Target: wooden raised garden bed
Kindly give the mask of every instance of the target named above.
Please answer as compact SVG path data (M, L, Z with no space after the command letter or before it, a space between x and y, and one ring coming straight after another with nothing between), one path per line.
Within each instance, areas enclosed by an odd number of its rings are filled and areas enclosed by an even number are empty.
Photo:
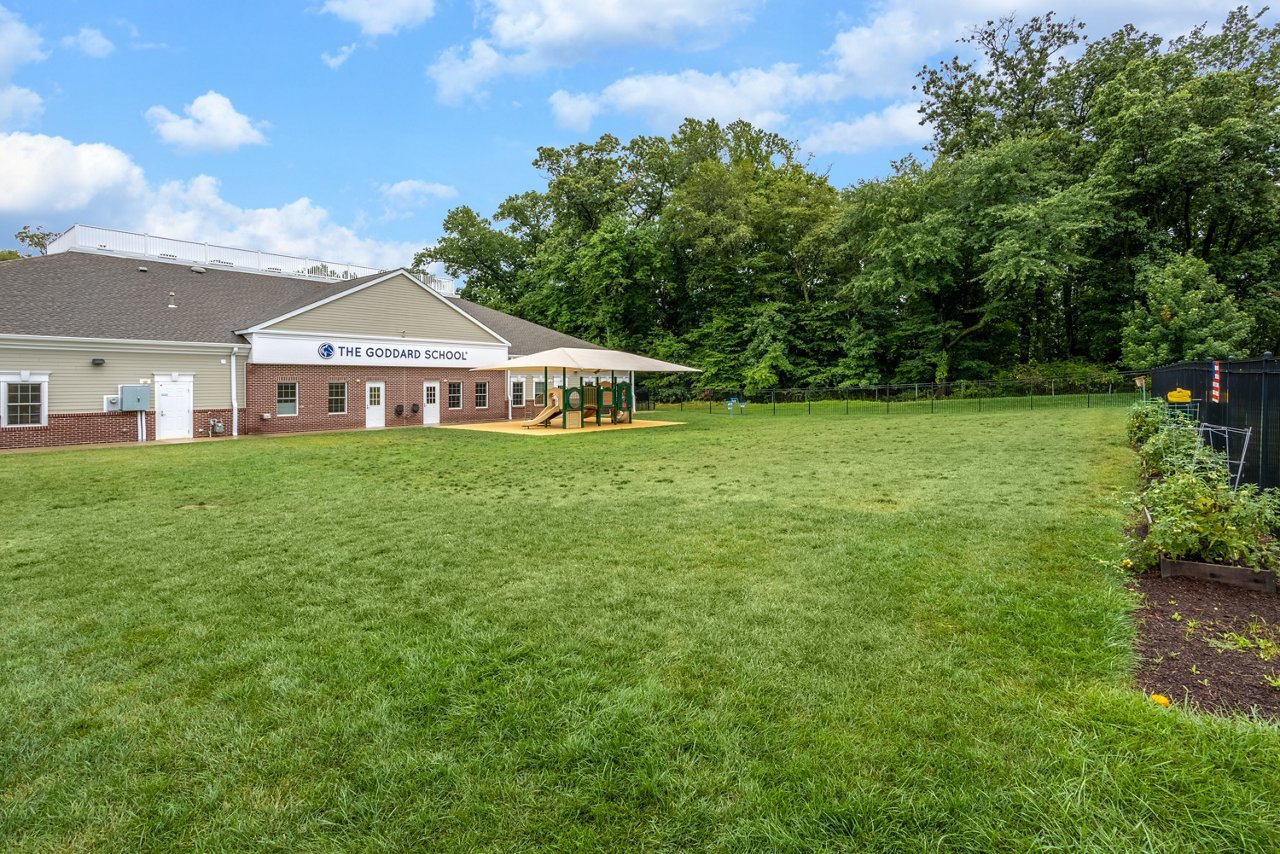
M1228 585L1272 593L1277 593L1276 574L1270 570L1255 570L1249 567L1226 565L1180 560L1174 560L1161 556L1160 561L1160 569L1161 577L1181 576L1209 580Z

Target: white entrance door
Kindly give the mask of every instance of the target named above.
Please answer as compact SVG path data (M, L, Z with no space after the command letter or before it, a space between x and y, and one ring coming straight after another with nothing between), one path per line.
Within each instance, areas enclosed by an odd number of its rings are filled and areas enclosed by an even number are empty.
M440 423L439 394L439 382L424 382L423 389L423 425L435 425Z
M193 438L193 376L176 375L155 376L156 410L156 440Z
M381 428L385 426L385 382L368 382L366 386L366 428Z

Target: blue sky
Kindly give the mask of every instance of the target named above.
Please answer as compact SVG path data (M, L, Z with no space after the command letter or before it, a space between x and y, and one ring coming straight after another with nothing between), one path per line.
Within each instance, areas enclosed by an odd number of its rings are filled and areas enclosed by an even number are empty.
M912 84L915 71L957 51L955 39L973 25L1012 11L1024 17L1050 9L989 2L846 3L750 0L333 0L200 3L0 0L0 248L17 246L10 236L25 223L60 231L74 222L385 267L408 263L414 251L436 239L446 210L465 203L486 216L509 194L545 185L531 165L539 145L562 146L612 133L625 141L639 134L669 135L684 116L750 121L797 141L838 187L887 173L889 162L923 146L929 131L918 126ZM1215 29L1235 3L1172 0L1119 3L1084 0L1055 11L1084 20L1098 37L1128 21L1165 36L1177 35L1206 20Z

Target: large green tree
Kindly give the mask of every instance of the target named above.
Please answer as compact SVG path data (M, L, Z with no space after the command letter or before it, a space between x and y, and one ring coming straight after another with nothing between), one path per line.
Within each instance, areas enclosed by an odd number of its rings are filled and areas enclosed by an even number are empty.
M1239 309L1226 287L1216 280L1207 263L1195 257L1181 256L1162 266L1150 266L1139 272L1138 281L1143 294L1143 301L1126 314L1123 341L1125 362L1135 368L1146 369L1185 360L1225 358L1242 354L1252 331L1253 320Z
M934 131L929 160L905 157L883 178L838 191L784 138L746 123L688 119L670 136L639 136L626 143L610 135L560 148L539 148L534 163L546 185L510 196L488 217L464 206L448 212L442 238L416 258L466 280L466 296L585 338L703 367L695 382L718 387L896 382L940 382L1043 371L1045 363L1147 366L1154 360L1221 351L1244 355L1280 348L1280 32L1240 7L1214 32L1203 27L1171 42L1128 25L1101 39L1084 42L1081 22L1052 15L987 21L962 39L967 55L921 71L922 117Z

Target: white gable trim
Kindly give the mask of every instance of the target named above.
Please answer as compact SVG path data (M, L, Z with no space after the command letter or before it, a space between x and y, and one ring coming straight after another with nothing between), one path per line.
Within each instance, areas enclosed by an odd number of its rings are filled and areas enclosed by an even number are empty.
M496 342L510 347L510 342L480 322L457 306L453 305L447 298L422 283L407 271L402 268L387 273L372 280L304 306L277 317L259 323L244 330L236 330L237 334L248 336L252 333L266 331L268 327L392 279L398 276L403 276L426 293L463 317L470 323L494 338Z

